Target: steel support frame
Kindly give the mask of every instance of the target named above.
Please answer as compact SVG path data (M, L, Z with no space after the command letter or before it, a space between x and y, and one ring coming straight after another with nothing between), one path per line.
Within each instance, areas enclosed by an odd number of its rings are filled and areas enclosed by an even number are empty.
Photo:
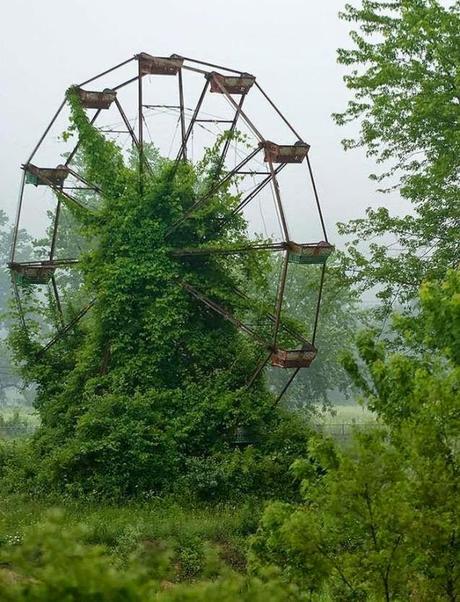
M199 300L205 305L216 313L220 315L225 319L229 321L240 330L251 337L260 345L267 349L271 349L270 343L261 337L251 328L236 318L233 314L218 303L210 299L194 287L187 283L183 282L182 287L193 296Z
M279 185L273 165L273 164L270 158L268 161L271 174L272 177L271 180L273 187L277 209L281 220L282 229L283 231L284 241L287 242L290 240L287 222L284 212L284 209L282 203L280 189Z
M229 135L226 140L219 160L217 172L217 176L220 176L221 170L225 163L226 156L230 145L231 140L231 136L235 130L238 119L246 96L246 94L242 94L229 129Z
M206 305L233 323L249 335L254 336L260 343L270 349L270 353L258 367L248 386L252 384L271 357L271 345L262 339L250 328L239 321L226 310L189 285L184 283L183 287ZM187 159L186 145L190 136L209 85L209 72L184 65L183 68L198 72L208 77L187 131L185 131L185 123L182 70L179 71L179 89L182 143L178 158ZM270 175L239 203L231 214L239 213L268 183L273 182L276 202L282 223L285 242L289 242L289 235L282 205L278 182L276 176L286 165L282 164L275 170L270 160ZM138 102L139 138L136 144L134 131L122 112L122 118L139 151L139 162L140 184L142 188L143 154L142 74L139 63L138 75L112 88L116 90L138 80ZM282 270L280 284L278 288L276 313L268 316L275 321L274 343L276 344L280 323L282 300L287 273L288 251L286 250ZM241 109L243 94L239 106L218 81L217 84L235 111L235 117L232 123L231 131L235 129L237 119L240 115L257 138L262 142L263 138L258 130ZM10 263L14 263L25 182L25 171L21 183L16 220L14 229ZM84 316L94 304L94 299L68 324L47 343L40 353L45 352ZM53 260L61 200L58 195L58 203L53 232L53 237L49 263L55 265L73 265L79 261L75 259ZM328 242L326 230L310 161L307 155L307 164L325 240ZM314 324L312 344L316 337L326 267L324 263L322 270ZM303 140L275 104L256 81L255 85L285 123L298 139ZM29 164L66 103L64 99L27 161ZM245 72L186 57L181 57L185 61L241 75ZM81 207L86 208L70 195L43 176L43 179L53 191ZM81 87L135 60L135 56L79 84ZM278 403L300 370L296 368L274 404ZM13 286L20 309L21 304L16 281L13 276ZM66 162L66 167L70 163L79 147L79 141ZM238 172L234 170L218 185L217 189ZM184 256L202 254L189 250L185 250ZM42 265L45 262L24 262L19 265L31 264ZM227 140L223 155L223 164L230 140ZM225 254L237 252L233 249L219 251ZM260 248L238 249L240 253ZM27 331L24 316L21 311L21 321ZM91 123L94 123L101 110L94 115ZM53 288L56 289L54 275L52 279ZM269 250L283 250L285 245L278 248ZM207 199L199 199L199 206ZM84 180L74 173L79 180ZM118 98L117 105L120 109Z
M248 127L253 133L260 142L266 141L262 135L253 123L245 113L239 105L227 91L223 85L217 80L215 80L216 85L221 91L221 92L232 106L238 113L242 118L245 122Z
M260 152L261 148L257 147L233 169L229 172L203 196L197 200L191 208L173 224L166 232L166 236L168 236L178 228L184 222L191 217L196 210L203 206L206 201L219 190L220 187L233 177L238 174L239 170L243 167Z
M40 356L45 353L57 342L86 315L87 312L92 308L96 301L94 298L90 303L89 303L66 325L51 339L50 339L46 345L39 350L37 355Z
M178 165L181 160L186 160L187 156L187 144L190 137L196 120L204 100L207 91L209 87L209 80L206 80L203 88L199 98L190 122L184 135L182 135L182 143L177 156L174 168L174 173L176 172Z

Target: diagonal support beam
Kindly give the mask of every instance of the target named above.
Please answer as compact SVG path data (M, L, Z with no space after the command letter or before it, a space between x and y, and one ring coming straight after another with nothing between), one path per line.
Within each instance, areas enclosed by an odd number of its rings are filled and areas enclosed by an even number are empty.
M232 135L235 130L236 126L246 95L242 93L240 100L230 127L228 131L229 133L224 145L219 161L217 172L219 176L224 165L227 153L230 146L231 138Z
M132 140L138 151L140 160L143 160L150 174L152 174L152 168L145 156L143 150L131 124L128 119L118 99L119 98L115 98L115 103L125 125L130 135Z
M76 144L74 148L69 155L65 162L65 166L68 167L71 162L76 154L81 144L81 139L79 139ZM102 110L98 109L93 116L90 122L91 125L93 125L100 114Z
M248 127L253 133L260 142L264 142L265 140L263 136L242 109L236 102L233 98L227 91L223 85L216 79L214 81L217 86L228 101L243 119Z
M176 159L176 164L174 169L174 173L176 171L178 163L181 159L184 160L186 159L187 149L187 144L193 129L196 120L204 100L205 96L210 84L209 80L206 81L198 101L184 137Z
M86 314L91 308L95 304L96 300L94 299L84 307L71 321L50 340L45 346L40 349L37 355L40 356L50 349L50 348L64 336L68 333L70 329L74 327Z
M271 351L271 347L270 343L261 337L251 328L239 320L230 312L222 306L209 298L192 286L186 283L182 283L182 287L208 307L236 326L240 330L251 337L260 345Z
M284 293L287 276L288 265L289 255L289 251L286 251L284 256L283 261L279 285L278 287L277 294L275 316L273 334L273 348L276 349L278 335L279 331Z
M239 170L251 160L256 154L260 152L261 147L257 147L232 170L225 175L218 183L211 187L207 194L198 199L190 209L169 228L166 232L166 236L168 236L180 226L184 222L192 216L195 211L205 204L208 199L218 191L220 187L227 183L232 177L238 174Z
M289 235L288 227L284 212L279 185L273 165L271 159L268 160L270 170L272 177L273 189L274 191L276 204L281 221L284 239L286 243L290 240Z

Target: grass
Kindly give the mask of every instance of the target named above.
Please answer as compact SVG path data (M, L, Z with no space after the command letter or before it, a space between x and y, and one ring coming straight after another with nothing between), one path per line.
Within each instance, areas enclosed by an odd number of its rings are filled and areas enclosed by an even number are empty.
M0 542L21 541L25 531L32 526L46 520L49 513L58 508L63 517L63 521L68 528L84 523L87 530L86 543L93 545L102 545L118 560L133 552L139 545L150 542L173 551L178 568L176 578L186 575L197 577L206 569L206 555L213 553L221 567L237 571L243 570L245 566L245 548L247 536L255 531L262 509L262 505L250 500L240 505L185 505L172 498L156 498L149 501L130 503L120 506L57 500L56 503L20 496L4 496L0 501ZM193 558L193 566L184 567L184 563L190 562Z
M356 425L375 423L376 420L376 416L373 412L366 408L357 404L350 404L348 405L336 405L330 410L320 413L318 422L325 425L334 424L358 424Z

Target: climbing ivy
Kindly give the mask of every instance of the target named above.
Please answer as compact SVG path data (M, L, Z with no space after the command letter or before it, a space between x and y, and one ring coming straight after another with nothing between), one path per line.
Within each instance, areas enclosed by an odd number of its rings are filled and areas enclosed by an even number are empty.
M235 286L245 287L249 281L261 298L268 289L269 258L262 253L237 258L220 255L185 258L175 257L170 250L185 247L247 243L244 218L231 212L238 202L227 185L212 193L223 137L196 167L184 161L177 166L147 148L151 161L140 170L137 152L125 157L121 149L92 126L73 89L68 90L72 121L68 135L79 135L81 164L86 178L100 189L98 205L88 210L68 206L78 221L81 235L92 243L79 259L83 285L79 296L94 300L94 305L79 325L43 354L38 343L17 327L10 340L17 359L23 364L25 377L38 385L37 405L42 423L34 441L37 487L55 486L76 493L116 496L162 491L186 480L188 487L207 495L227 494L229 486L239 491L275 484L280 462L285 466L304 444L305 429L292 429L291 441L277 434L283 431L283 418L273 411L273 400L261 377L249 391L245 385L265 351L184 290L183 282L194 286L241 317L248 314L251 303L233 293ZM249 453L235 447L235 430L247 426L258 442ZM210 195L203 207L171 233L169 229L205 194ZM224 232L217 228L223 218L227 219ZM252 475L247 466L260 466Z

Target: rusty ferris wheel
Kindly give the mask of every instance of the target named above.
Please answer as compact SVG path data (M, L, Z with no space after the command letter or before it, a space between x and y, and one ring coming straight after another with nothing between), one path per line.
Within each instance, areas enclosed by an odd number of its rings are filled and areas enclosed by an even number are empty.
M161 154L176 162L198 161L220 135L227 134L221 147L218 174L209 192L197 197L192 207L170 226L168 232L176 231L185 221L192 218L220 188L231 183L236 201L232 213L244 215L250 228L259 218L265 231L278 228L278 236L272 233L264 239L248 235L248 244L226 248L198 247L170 249L177 259L221 254L235 256L263 251L282 254L280 275L272 310L265 315L271 326L271 339L264 338L215 299L187 283L180 284L194 299L233 324L266 350L247 386L251 385L266 365L292 370L278 396L278 402L301 369L309 367L318 352L315 346L327 260L334 248L328 239L309 157L309 147L251 74L237 70L173 54L168 58L141 53L73 87L82 106L91 116L91 123L121 147L128 145L137 152L140 176L150 168L145 149L149 140L159 147ZM22 309L21 286L34 287L52 296L60 317L40 353L45 353L83 319L94 303L91 299L69 318L64 312L59 287L59 273L78 268L78 249L68 257L59 241L67 204L75 204L88 210L104 192L86 179L77 163L79 140L64 148L56 149L56 139L52 131L67 121L68 104L65 98L24 165L9 266L22 323L27 329L27 318ZM308 338L283 322L282 313L288 269L293 264L317 269L317 282ZM19 257L18 240L22 221L27 215L27 194L46 191L46 208L52 220L48 223L49 241L45 257ZM295 242L290 232L298 226L299 215L307 217L307 231L314 221L320 231L314 242ZM282 190L295 199L295 220L290 218ZM259 114L263 102L265 114L259 118L270 131L268 140L261 132L262 127L253 118L254 113ZM287 348L279 347L279 333L284 330L294 343ZM298 207L310 195L310 211L299 211ZM240 143L236 132L244 132L244 144ZM35 201L33 207L35 214L41 205ZM43 155L43 163L37 162L40 151ZM57 158L65 156L65 163Z

